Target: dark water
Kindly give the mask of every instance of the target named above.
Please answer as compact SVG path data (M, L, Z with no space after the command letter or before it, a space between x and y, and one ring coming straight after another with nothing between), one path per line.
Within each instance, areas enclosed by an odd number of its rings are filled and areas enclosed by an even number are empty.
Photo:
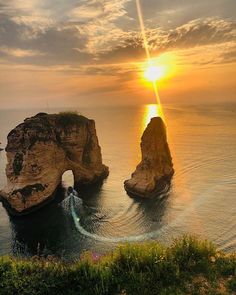
M173 179L171 189L167 195L150 200L138 200L128 197L123 188L123 182L133 171L140 158L139 142L141 134L150 118L158 113L158 109L153 104L140 107L132 108L86 109L80 110L83 114L95 119L104 161L110 168L110 175L103 185L86 192L79 192L85 205L81 219L81 223L86 230L102 237L116 237L142 235L147 238L151 232L151 238L167 243L174 237L187 233L196 234L212 241L221 249L228 252L236 250L236 109L236 105L198 106L171 106L163 108L168 128L168 136L176 173ZM0 207L0 254L32 255L38 252L49 254L61 255L71 258L78 257L83 250L92 250L101 254L114 247L116 243L101 242L84 236L77 231L66 207L61 201L64 197L62 191L56 200L44 209L24 218L10 218L4 208ZM0 111L0 140L5 146L7 133L27 116L35 115L36 110L28 111ZM4 186L5 180L5 152L0 152L0 187ZM64 182L69 183L70 179L65 175Z

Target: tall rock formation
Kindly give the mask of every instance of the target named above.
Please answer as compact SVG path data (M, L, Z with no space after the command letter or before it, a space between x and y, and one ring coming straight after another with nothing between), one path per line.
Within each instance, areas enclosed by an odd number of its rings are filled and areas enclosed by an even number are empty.
M14 213L23 214L29 212L33 209L41 206L52 197L61 181L62 176L65 171L69 170L73 171L75 183L78 185L89 185L104 179L108 174L108 168L102 164L101 150L99 145L95 127L95 122L84 117L73 113L50 114L41 113L33 117L26 120L10 132L8 136L8 143L6 148L7 156L7 160L6 173L8 182L6 188L0 194L13 211Z
M165 125L163 121L160 117L156 117L151 119L151 120L144 132L141 139L141 145L142 159L140 163L137 167L134 173L132 174L131 179L125 181L124 186L128 194L135 196L144 197L151 197L157 195L163 191L169 184L172 176L174 172L172 160L169 148L167 141Z

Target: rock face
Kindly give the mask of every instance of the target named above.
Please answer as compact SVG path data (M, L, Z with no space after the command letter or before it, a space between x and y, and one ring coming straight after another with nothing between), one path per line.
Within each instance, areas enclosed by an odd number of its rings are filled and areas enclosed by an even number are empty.
M95 122L84 117L73 113L66 113L49 115L44 113L41 113L33 117L26 120L10 132L8 136L8 143L6 148L7 156L7 160L6 173L8 182L6 188L1 192L1 196L15 213L24 214L43 204L51 198L56 190L61 181L63 173L68 170L72 170L73 172L76 185L89 185L97 182L108 176L108 168L102 164L101 150L99 145L95 127Z
M4 149L0 147L0 151L3 151ZM0 144L1 146L1 141Z
M172 176L174 172L172 160L169 148L167 141L165 124L160 117L152 118L142 136L141 143L142 160L131 177L131 179L125 181L124 185L126 190L128 194L135 196L144 197L151 197L159 194L168 187Z

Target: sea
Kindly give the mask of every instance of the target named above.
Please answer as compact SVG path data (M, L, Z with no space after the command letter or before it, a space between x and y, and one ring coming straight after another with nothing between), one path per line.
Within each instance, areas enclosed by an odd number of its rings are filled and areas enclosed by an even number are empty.
M191 235L212 241L218 249L227 252L236 251L236 103L212 105L165 105L161 108L154 104L135 106L92 108L81 108L73 109L95 121L104 164L109 166L110 174L101 186L94 187L86 191L78 191L78 195L83 201L83 209L80 214L80 224L84 231L77 230L70 211L66 205L66 194L62 189L58 194L53 202L41 209L25 217L16 217L10 216L0 202L0 255L28 256L39 255L45 256L54 255L67 260L78 259L86 250L101 255L113 249L124 240L126 242L133 241L135 236L138 243L153 240L169 245L173 240L186 234ZM123 184L135 169L141 158L140 145L141 135L152 117L162 115L167 126L168 140L173 160L175 172L168 192L150 199L132 198L126 194ZM43 111L54 113L70 109L0 110L0 147L5 147L7 142L7 135L12 129L26 118ZM5 151L0 151L0 189L6 185L6 178L5 174L6 158ZM62 177L62 185L66 188L73 180L69 170Z

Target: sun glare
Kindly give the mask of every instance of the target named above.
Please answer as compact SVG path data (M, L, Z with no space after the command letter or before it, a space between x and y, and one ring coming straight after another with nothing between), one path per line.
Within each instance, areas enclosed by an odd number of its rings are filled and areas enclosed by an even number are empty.
M165 73L164 68L165 67L157 66L149 66L144 73L144 77L148 80L154 82L155 82L163 77Z
M144 81L145 80L149 82L154 82L167 79L171 77L175 72L175 55L171 53L166 53L154 58L153 58L144 63L143 64L142 69Z

